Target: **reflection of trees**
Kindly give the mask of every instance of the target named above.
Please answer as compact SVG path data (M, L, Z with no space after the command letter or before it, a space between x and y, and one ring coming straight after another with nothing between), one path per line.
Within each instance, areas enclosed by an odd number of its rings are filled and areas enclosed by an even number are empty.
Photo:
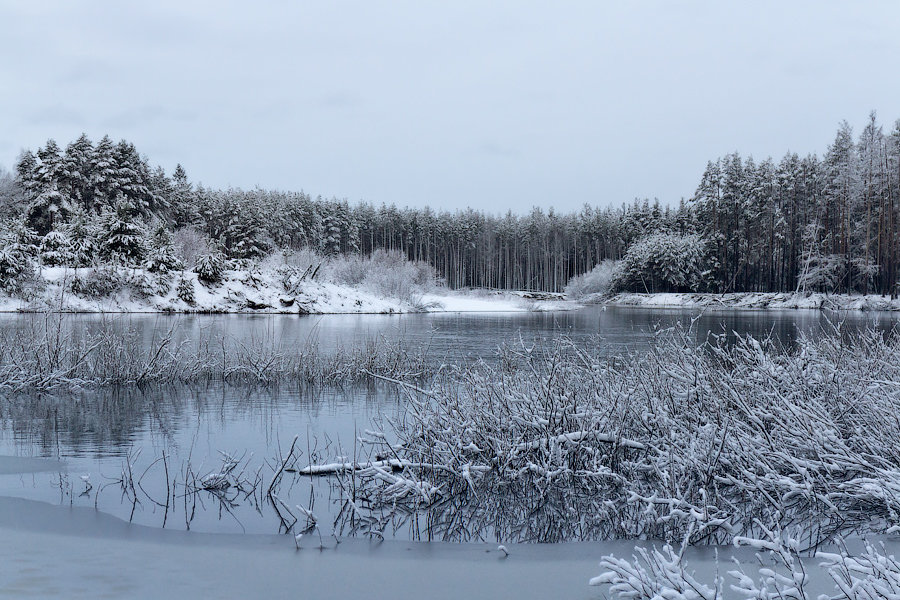
M37 445L45 454L55 454L59 448L77 454L92 452L119 455L136 440L140 431L146 428L167 436L174 430L186 407L185 395L178 390L169 388L159 389L126 390L113 388L80 393L17 395L0 403L0 415L11 431L17 444L27 443Z
M272 444L285 407L300 405L313 418L336 403L383 401L386 391L383 386L359 385L337 388L299 384L235 385L212 381L185 385L110 387L78 392L52 393L20 393L0 398L0 430L7 430L16 446L35 445L46 455L63 453L121 456L132 446L143 444L145 436L161 438L169 445L174 444L180 432L196 428L198 420L226 425L232 422L256 422L262 424L268 445Z

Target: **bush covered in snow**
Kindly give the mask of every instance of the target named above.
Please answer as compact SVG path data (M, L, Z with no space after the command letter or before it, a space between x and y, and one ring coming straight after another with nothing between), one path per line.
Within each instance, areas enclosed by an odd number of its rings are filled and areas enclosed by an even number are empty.
M88 269L72 278L70 288L73 293L92 300L97 300L114 296L120 293L124 293L135 299L145 299L160 291L157 287L159 283L140 270L134 270L126 268L110 266L103 266L95 268Z
M176 289L176 296L188 305L194 305L196 301L196 298L193 280L191 278L182 276L179 280Z
M220 252L213 251L198 257L195 262L194 271L198 275L198 280L207 285L213 285L221 282L224 276L226 265L224 256Z
M761 538L738 538L735 545L758 549L755 563L747 565L735 560L735 569L728 571L727 577L716 576L714 581L702 582L686 569L684 557L685 544L678 553L667 544L662 550L638 548L630 560L604 555L600 565L603 572L589 581L590 585L605 586L614 597L632 600L653 600L662 598L676 600L717 600L723 597L724 584L740 597L756 600L814 600L809 590L810 578L809 562L817 562L832 580L834 594L817 596L818 600L900 600L900 562L883 549L866 542L861 553L851 554L843 540L839 540L837 552L818 551L806 558L798 540L779 531L764 530Z
M409 261L402 253L395 251L376 250L371 256L363 257L354 255L334 257L329 264L329 276L337 283L362 288L382 297L395 298L406 301L414 300L416 295L435 287L436 275L433 269L426 263Z
M894 416L900 411L900 335L873 332L849 338L839 332L799 341L796 350L787 353L773 341L740 338L732 344L717 338L698 347L691 336L676 332L662 333L651 351L611 361L561 343L554 351L527 348L503 354L499 365L449 371L430 388L410 395L402 418L375 426L384 433L367 438L373 457L390 457L403 471L394 475L433 492L400 497L376 474L355 481L358 497L376 513L402 503L404 515L427 511L432 534L446 539L469 540L495 536L505 540L546 542L630 538L719 543L800 524L806 536L799 541L808 548L846 531L882 531L898 523L900 508L900 424Z
M63 266L71 264L74 260L71 241L66 233L54 230L49 232L42 240L40 246L41 263L46 266Z
M703 238L696 234L682 235L667 233L656 233L639 240L629 247L618 268L610 285L613 291L631 291L651 293L660 292L693 292L705 290L709 287L712 262L710 250Z
M173 245L175 249L176 255L186 268L193 269L198 258L212 251L212 246L211 242L207 236L196 228L188 226L175 230L172 236Z
M611 291L611 286L618 267L618 261L608 260L604 260L593 268L590 272L574 277L567 284L564 291L568 299L578 300L594 294L605 294Z

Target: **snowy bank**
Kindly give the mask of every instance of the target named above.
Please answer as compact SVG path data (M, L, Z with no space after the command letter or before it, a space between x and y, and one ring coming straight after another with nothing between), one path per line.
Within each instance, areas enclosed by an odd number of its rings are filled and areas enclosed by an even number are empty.
M859 295L808 293L777 293L745 292L722 294L688 293L661 293L651 294L623 293L607 298L598 295L584 300L585 302L604 303L614 305L629 306L675 308L723 308L746 309L800 309L878 311L900 311L900 300L880 295Z
M354 314L387 314L421 312L513 312L572 309L578 306L557 297L535 299L524 293L496 293L472 291L451 291L437 288L399 298L380 295L359 287L310 279L288 287L278 272L271 270L227 270L219 283L202 282L196 273L188 271L163 275L126 267L81 268L77 269L57 267L41 269L36 284L25 299L0 295L0 312L98 312L141 313L170 312L185 313Z

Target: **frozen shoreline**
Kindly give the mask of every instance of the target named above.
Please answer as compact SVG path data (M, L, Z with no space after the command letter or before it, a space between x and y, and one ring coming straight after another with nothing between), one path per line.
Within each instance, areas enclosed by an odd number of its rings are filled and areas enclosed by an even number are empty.
M305 281L292 293L287 292L275 273L264 271L229 270L225 272L223 281L217 284L203 284L193 272L171 274L167 279L152 275L140 269L119 268L117 273L127 282L110 294L97 298L72 293L73 281L89 279L95 274L93 269L44 268L40 274L41 290L29 300L0 295L0 312L145 313L331 314L398 314L432 312L513 312L570 310L580 305L562 299L561 295L540 294L535 298L524 292L498 292L482 290L452 291L439 288L411 294L407 299L383 297L359 288L321 281ZM188 304L177 293L178 282L183 277L193 289L194 301Z
M581 598L587 600L602 597L600 588L588 586L588 580L599 572L599 561L606 553L629 558L637 546L660 547L662 542L613 541L507 545L509 556L504 556L495 543L468 543L377 541L355 538L343 539L338 546L329 536L320 550L317 535L305 536L298 551L290 535L210 534L135 525L91 508L62 506L0 495L0 597L77 598L118 597L137 598L182 597L259 597L364 598L400 600L475 598ZM695 547L688 549L689 567L701 581L711 581L719 568L728 564L732 555L752 566L753 552L731 547ZM827 592L826 577L812 564L813 589Z
M52 505L43 502L0 496L0 596L89 598L104 597L157 598L162 594L171 597L236 597L389 598L393 600L473 598L597 598L598 590L587 585L588 579L597 573L600 557L614 547L618 554L627 555L634 543L595 544L509 545L510 557L504 557L495 544L463 544L346 539L336 546L333 538L326 537L321 551L317 535L305 536L298 551L291 535L208 534L133 525L94 509Z
M652 308L719 308L749 310L774 309L782 310L789 309L831 310L846 311L900 311L900 299L891 300L889 296L810 293L778 293L745 292L724 294L696 293L660 293L652 294L622 293L609 298L597 296L585 299L585 303L600 303L619 306L632 306Z

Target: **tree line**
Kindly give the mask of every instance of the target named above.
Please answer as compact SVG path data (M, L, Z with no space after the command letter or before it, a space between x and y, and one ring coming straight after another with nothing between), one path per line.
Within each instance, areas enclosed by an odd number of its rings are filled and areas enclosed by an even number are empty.
M895 292L898 273L897 213L900 208L900 123L886 135L873 113L858 139L845 121L822 158L787 153L778 163L770 158L758 162L734 153L708 163L693 197L672 207L642 199L616 208L585 205L580 210L566 213L536 207L524 214L497 215L471 209L450 212L313 197L306 193L265 190L215 189L192 183L180 165L170 174L152 165L131 143L103 138L94 144L85 134L61 149L52 139L35 152L22 153L13 174L0 174L0 210L6 220L5 235L33 236L36 247L59 254L66 246L89 247L80 265L95 257L139 264L151 251L146 241L186 229L203 236L230 261L252 260L280 250L313 249L324 254L369 254L379 249L400 251L410 260L429 262L449 286L560 291L570 279L607 260L621 260L635 271L617 279L637 291L762 291Z

